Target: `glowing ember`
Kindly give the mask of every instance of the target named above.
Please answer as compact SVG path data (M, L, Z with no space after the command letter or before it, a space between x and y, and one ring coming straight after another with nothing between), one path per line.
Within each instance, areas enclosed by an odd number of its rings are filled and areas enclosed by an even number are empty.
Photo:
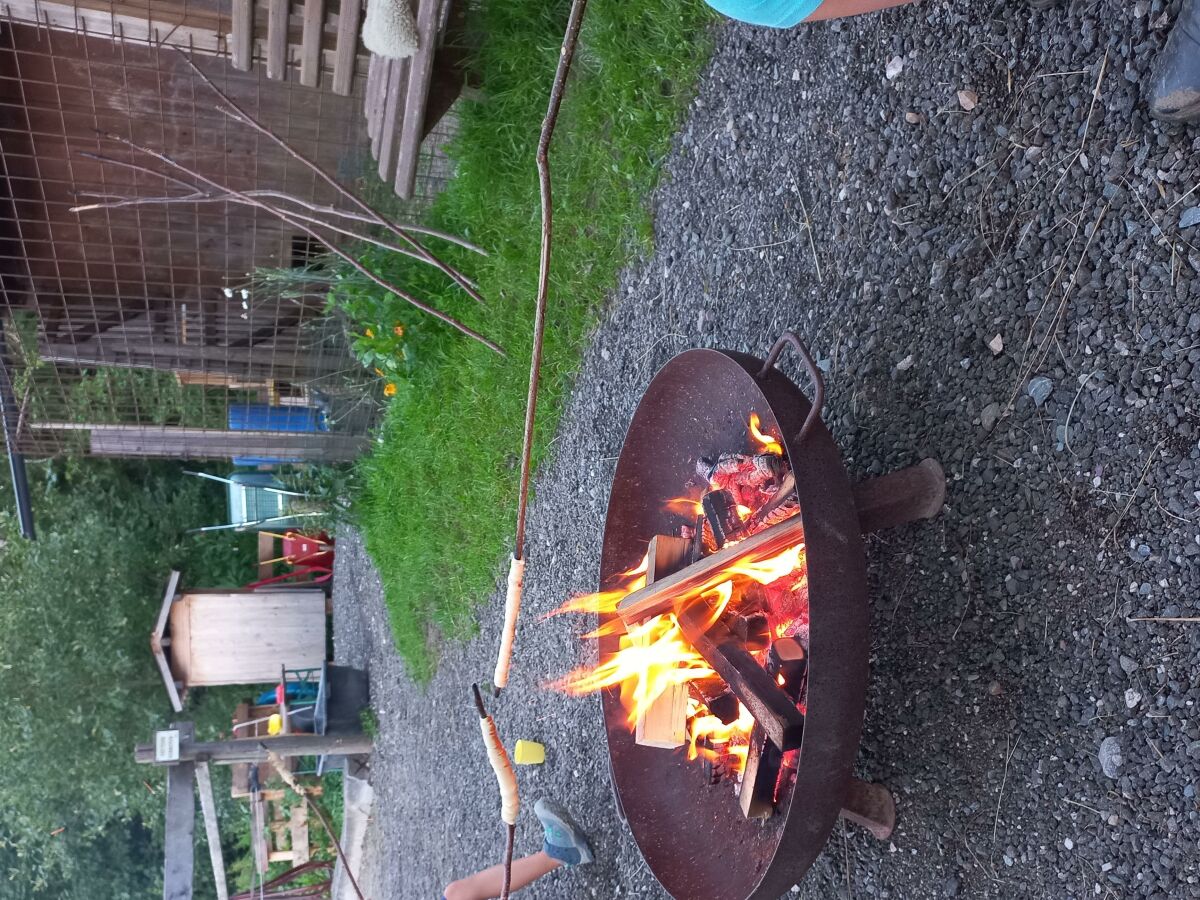
M647 585L648 558L644 557L638 565L616 577L613 589L570 599L552 613L596 613L602 624L585 637L620 635L618 649L594 665L581 667L549 686L575 696L617 687L631 732L665 690L714 677L716 673L684 637L674 614L655 616L626 629L616 611L623 597ZM677 610L699 599L711 608L711 625L726 613L766 613L773 639L799 635L807 643L808 606L805 544L801 541L769 557L739 559L700 587L679 598ZM783 459L771 460L769 455L782 456L781 442L762 431L759 415L752 413L747 426L754 455L728 454L698 470L711 489L729 490L737 499L737 516L746 523L756 509L770 499L787 467ZM687 759L710 761L726 773L741 774L746 763L753 718L739 703L737 719L727 724L710 712L694 688L687 707L688 722ZM693 521L704 513L700 500L688 495L668 500L663 509ZM744 539L763 525L752 526L739 536ZM753 608L741 608L753 592ZM683 527L684 537L691 537L691 525Z

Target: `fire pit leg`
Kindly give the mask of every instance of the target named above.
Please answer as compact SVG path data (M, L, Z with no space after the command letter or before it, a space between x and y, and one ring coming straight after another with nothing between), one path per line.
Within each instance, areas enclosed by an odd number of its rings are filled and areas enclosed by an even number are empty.
M859 515L861 531L865 534L936 516L941 511L946 491L944 470L936 459L928 458L918 464L853 485L854 500Z
M844 819L864 827L878 840L888 840L895 826L895 806L893 798L889 790L883 786L870 783L854 778L851 782L840 814Z

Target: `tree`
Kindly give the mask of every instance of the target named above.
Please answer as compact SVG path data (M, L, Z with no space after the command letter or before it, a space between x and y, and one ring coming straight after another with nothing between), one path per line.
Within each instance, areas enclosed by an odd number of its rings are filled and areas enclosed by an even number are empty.
M94 898L127 896L114 880L112 890L96 891L99 873L87 862L114 856L114 841L124 847L145 830L134 823L161 821L163 798L161 780L133 763L132 746L171 719L172 711L147 644L170 567L181 567L190 583L239 584L253 574L252 550L244 535L185 536L186 528L221 520L224 494L196 479L185 478L176 465L76 460L33 467L39 539L31 544L19 539L10 502L0 514L0 720L5 765L0 766L0 804L5 850L0 859L36 895L56 884L89 884ZM229 719L227 695L188 711L202 733ZM156 866L143 859L141 866L154 873Z

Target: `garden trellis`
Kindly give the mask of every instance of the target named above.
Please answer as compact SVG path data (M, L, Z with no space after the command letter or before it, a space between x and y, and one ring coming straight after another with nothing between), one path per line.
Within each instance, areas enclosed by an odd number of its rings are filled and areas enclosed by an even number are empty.
M294 53L282 79L263 64L242 72L232 64L219 21L216 44L182 40L172 25L173 4L163 3L140 33L113 17L109 34L96 28L90 6L68 20L48 12L34 25L14 7L0 23L0 311L15 414L5 433L8 447L33 459L72 451L102 455L333 461L358 455L377 416L382 385L350 353L345 323L326 309L331 270L305 219L341 202L337 190L268 136L222 112L206 78L251 119L352 189L372 167L363 109L367 56L349 56L351 77L340 76L350 96L338 96L333 55L313 85ZM287 197L297 204L289 221L261 207L215 199L189 204L162 201L182 190L160 174L132 165L132 145L151 147L233 191ZM416 210L439 188L439 177L418 179ZM425 153L421 169L445 171L436 154ZM182 12L192 30L205 17L193 9ZM445 132L434 132L425 146L436 146Z

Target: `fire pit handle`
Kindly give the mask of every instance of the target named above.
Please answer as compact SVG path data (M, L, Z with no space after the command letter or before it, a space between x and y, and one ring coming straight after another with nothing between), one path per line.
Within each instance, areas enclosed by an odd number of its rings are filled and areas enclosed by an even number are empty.
M814 394L810 411L795 441L796 446L802 444L811 429L820 417L824 401L824 383L820 370L804 342L794 332L786 331L774 343L757 377L761 379L773 368L785 347L789 345L793 347L802 360L814 386Z

